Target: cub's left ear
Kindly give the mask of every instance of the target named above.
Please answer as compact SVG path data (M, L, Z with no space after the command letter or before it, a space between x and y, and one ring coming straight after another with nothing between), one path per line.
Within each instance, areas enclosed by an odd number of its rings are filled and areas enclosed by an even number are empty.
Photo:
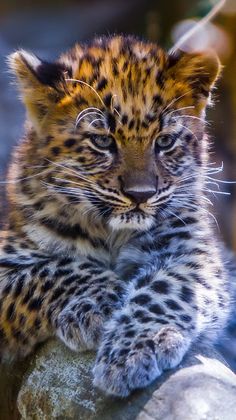
M178 80L182 80L190 85L193 95L200 100L206 103L209 102L210 92L219 76L221 71L221 65L218 57L215 52L210 50L201 52L189 53L178 51L169 55L169 70L174 77Z
M39 123L50 107L66 94L66 77L71 77L71 69L59 62L51 63L41 60L36 56L23 50L19 50L9 56L8 60L10 68L17 77L18 85L22 99L26 106L29 116L33 123Z

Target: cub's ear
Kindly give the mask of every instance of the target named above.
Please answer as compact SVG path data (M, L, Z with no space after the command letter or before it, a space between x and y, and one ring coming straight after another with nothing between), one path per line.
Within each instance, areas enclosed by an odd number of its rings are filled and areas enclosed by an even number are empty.
M19 50L8 57L9 66L12 71L16 75L18 84L22 99L26 106L29 116L33 123L39 123L51 107L67 93L66 78L71 78L71 69L59 62L51 63L41 60L35 55L23 50Z
M174 78L181 80L189 84L191 90L193 95L196 99L199 99L203 106L210 102L210 93L215 84L215 83L219 76L221 71L221 65L218 57L214 51L210 50L208 51L188 53L180 51L169 54L169 70Z

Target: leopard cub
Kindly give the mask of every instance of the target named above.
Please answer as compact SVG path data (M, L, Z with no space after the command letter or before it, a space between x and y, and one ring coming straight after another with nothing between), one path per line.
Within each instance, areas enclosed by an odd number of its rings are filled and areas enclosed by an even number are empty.
M220 64L214 53L167 53L154 43L142 42L132 37L115 36L94 39L90 44L76 46L53 63L43 61L34 55L22 50L13 53L9 58L10 66L16 76L21 96L27 111L26 133L14 153L8 176L9 217L5 229L1 234L0 265L0 344L2 357L9 353L22 357L32 351L37 343L56 335L72 350L98 349L93 375L95 385L109 394L125 397L134 389L147 386L165 370L177 366L194 341L204 334L211 341L223 327L229 313L228 272L222 260L222 246L216 237L207 208L209 199L204 195L208 164L208 142L204 124L205 109L210 100L210 92L219 74Z

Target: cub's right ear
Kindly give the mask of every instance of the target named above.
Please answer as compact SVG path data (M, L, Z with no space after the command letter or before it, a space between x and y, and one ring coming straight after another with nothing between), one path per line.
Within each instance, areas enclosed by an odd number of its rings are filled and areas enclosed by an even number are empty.
M42 87L50 87L56 90L60 91L65 85L65 77L71 77L71 68L67 67L63 64L58 62L49 62L41 60L37 56L33 54L23 50L19 50L11 54L8 58L9 67L17 77L19 84L21 90Z
M71 69L67 67L63 64L58 62L49 63L40 59L35 55L24 50L20 50L15 52L8 57L9 66L13 73L16 75L19 89L21 93L22 99L26 106L30 119L34 122L38 122L52 105L65 95L67 91L66 78L71 77Z

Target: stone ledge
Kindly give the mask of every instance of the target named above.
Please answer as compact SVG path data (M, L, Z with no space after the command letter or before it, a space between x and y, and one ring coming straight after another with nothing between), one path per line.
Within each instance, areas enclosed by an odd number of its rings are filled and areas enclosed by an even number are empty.
M17 405L22 419L27 420L50 420L54 419L63 420L71 419L88 420L92 419L101 420L154 420L236 420L236 377L223 363L218 353L213 348L196 348L191 351L177 370L166 373L146 389L135 392L128 399L120 400L104 396L92 386L91 377L91 369L94 359L93 354L76 354L71 352L58 342L52 341L41 348L31 361L30 366L24 377L17 401Z

